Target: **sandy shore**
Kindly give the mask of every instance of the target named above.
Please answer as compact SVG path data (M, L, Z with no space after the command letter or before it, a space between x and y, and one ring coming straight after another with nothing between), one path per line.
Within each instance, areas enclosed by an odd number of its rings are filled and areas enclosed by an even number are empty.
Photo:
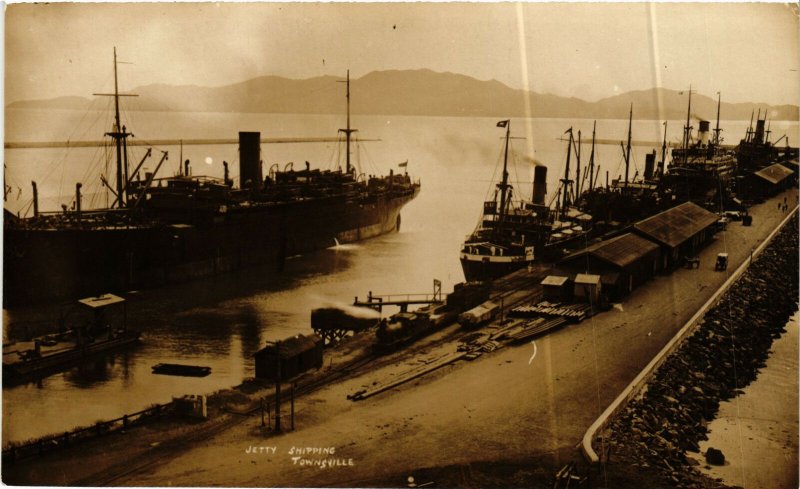
M786 332L773 343L771 355L756 381L744 389L744 393L727 402L721 403L717 418L708 425L709 439L700 444L702 454L710 447L721 450L726 457L725 466L709 466L699 454L690 454L701 463L702 472L713 478L720 478L728 485L751 489L798 488L798 367L800 314L795 314L786 327Z

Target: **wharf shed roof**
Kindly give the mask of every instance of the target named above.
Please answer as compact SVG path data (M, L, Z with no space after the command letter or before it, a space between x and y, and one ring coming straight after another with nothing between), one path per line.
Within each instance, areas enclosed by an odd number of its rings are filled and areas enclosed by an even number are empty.
M601 282L601 276L593 274L577 274L575 279L575 283L579 285L595 285Z
M570 279L564 276L548 275L541 283L541 285L546 286L562 286Z
M650 217L635 224L634 228L641 233L657 242L674 248L685 242L698 233L717 222L719 217L715 214L691 202L687 202Z
M295 357L307 351L314 349L318 343L322 341L316 334L305 335L299 334L297 335L280 341L279 349L281 358L290 358ZM275 351L275 342L268 345L257 353L262 354L274 355Z
M754 173L754 175L761 178L766 181L775 185L779 184L793 173L790 169L783 165L777 163L762 169Z
M571 261L577 258L588 254L620 268L625 268L643 257L658 250L658 245L642 237L632 233L627 233L622 235L590 246L583 250L566 257L563 261Z

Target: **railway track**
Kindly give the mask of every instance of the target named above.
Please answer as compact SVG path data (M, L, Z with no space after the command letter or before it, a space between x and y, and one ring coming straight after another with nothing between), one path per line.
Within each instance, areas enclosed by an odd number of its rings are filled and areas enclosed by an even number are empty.
M262 407L258 405L237 415L226 413L205 423L190 432L174 436L146 451L134 460L126 460L100 472L74 481L70 485L90 487L109 486L151 469L159 464L169 462L184 447L205 441L228 429L235 427L259 412ZM295 397L308 395L343 379L359 373L368 366L378 368L387 364L405 360L427 349L434 348L461 338L461 330L457 328L437 339L402 350L399 354L382 355L371 352L321 376L304 383L298 383L295 389ZM507 302L510 298L524 290L530 290L540 283L546 274L544 270L542 273L531 274L519 272L495 281L493 287L496 291L490 294L490 300L504 302L504 307L509 309L525 301L533 299L541 295L541 291L527 294ZM265 401L274 402L274 393L264 397Z

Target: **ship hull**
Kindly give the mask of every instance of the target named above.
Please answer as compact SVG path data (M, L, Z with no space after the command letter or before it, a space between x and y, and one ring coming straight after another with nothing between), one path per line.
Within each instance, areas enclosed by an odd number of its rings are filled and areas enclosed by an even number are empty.
M505 256L473 255L462 251L460 258L463 272L467 281L489 281L502 277L520 269L527 267L535 262L554 262L564 256L566 252L571 252L586 245L588 233L579 233L570 238L536 247L535 254L528 257L519 255Z
M285 258L345 243L367 239L399 229L401 208L419 192L418 186L404 195L381 196L368 200L349 200L343 197L291 201L264 206L243 207L186 220L192 224L156 224L147 226L74 229L33 229L6 227L4 231L4 307L30 303L69 299L112 291L122 292L211 276L239 269L262 267L270 271L281 271Z
M490 260L491 257L485 256L483 260L471 259L475 257L465 257L462 252L461 262L462 268L466 281L470 282L475 281L487 281L497 279L527 266L533 261L525 261L523 257L518 257L520 260L510 261L502 261Z

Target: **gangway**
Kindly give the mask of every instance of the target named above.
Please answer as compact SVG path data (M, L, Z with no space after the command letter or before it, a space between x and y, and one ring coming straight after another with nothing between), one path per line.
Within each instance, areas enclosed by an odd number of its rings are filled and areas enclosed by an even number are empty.
M441 288L441 280L433 279L433 294L418 293L416 294L398 294L376 295L369 291L366 300L362 302L357 296L354 301L354 306L371 308L381 312L384 306L396 306L400 307L401 312L407 312L409 305L415 305L443 303Z

